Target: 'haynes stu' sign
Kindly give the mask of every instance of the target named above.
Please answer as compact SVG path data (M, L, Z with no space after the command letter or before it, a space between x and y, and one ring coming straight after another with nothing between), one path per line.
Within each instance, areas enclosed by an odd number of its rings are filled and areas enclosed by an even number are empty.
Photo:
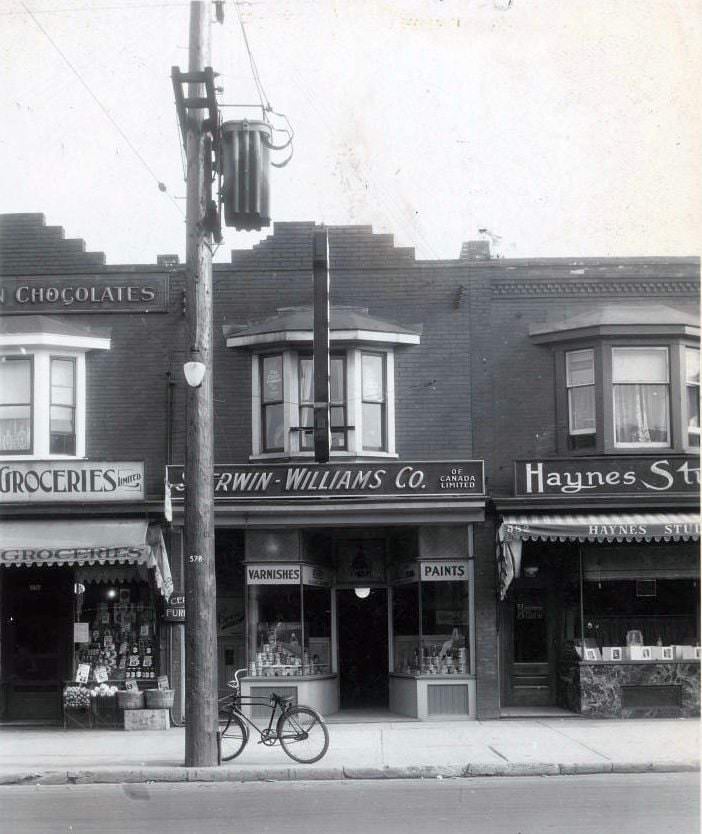
M248 498L332 497L389 496L420 496L441 495L483 496L484 492L483 461L430 461L394 462L348 464L244 465L239 466L215 465L214 494L216 500ZM183 499L185 490L182 466L169 466L167 472L173 499Z
M670 493L698 494L700 486L700 463L698 458L681 455L599 457L575 459L525 460L515 461L515 496L549 496L646 494L650 495Z

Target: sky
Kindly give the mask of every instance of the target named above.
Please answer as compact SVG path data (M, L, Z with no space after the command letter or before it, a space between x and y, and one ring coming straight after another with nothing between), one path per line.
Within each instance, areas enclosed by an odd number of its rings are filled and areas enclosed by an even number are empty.
M398 245L415 247L417 258L457 258L464 240L480 238L478 228L488 228L502 257L699 255L702 224L702 127L699 80L702 74L702 3L695 0L269 0L240 0L238 8L267 98L276 111L286 114L295 131L293 160L271 174L273 220L371 225L376 232L393 234ZM185 253L183 160L170 77L171 65L187 68L189 3L152 0L0 0L0 212L39 212L69 236L83 238L89 251L105 251L108 264L155 263L157 253ZM212 64L220 79L222 105L259 101L234 1L228 0L223 24L212 25ZM226 231L215 260L228 261L232 248L247 248L270 233ZM260 111L224 107L224 119L260 116Z

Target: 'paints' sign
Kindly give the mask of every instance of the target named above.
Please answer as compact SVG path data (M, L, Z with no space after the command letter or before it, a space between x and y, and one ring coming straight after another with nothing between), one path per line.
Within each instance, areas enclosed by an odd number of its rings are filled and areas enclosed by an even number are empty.
M144 499L144 462L34 461L14 461L0 464L0 504L14 503L131 501Z
M434 560L420 562L420 576L422 581L458 581L468 579L468 560Z
M525 460L515 461L515 495L524 496L615 495L685 493L693 495L698 493L700 481L700 463L697 457L679 455L664 456L598 457L577 459Z
M137 275L130 273L112 273L105 276L88 275L82 276L41 276L4 278L0 280L0 313L4 315L52 313L133 313L166 312L168 299L168 276L164 274Z
M464 496L484 496L483 461L438 461L386 462L375 464L332 464L215 466L214 481L215 501L249 498L346 497L391 496L395 497ZM172 492L172 499L182 499L185 491L182 466L168 466L167 476Z

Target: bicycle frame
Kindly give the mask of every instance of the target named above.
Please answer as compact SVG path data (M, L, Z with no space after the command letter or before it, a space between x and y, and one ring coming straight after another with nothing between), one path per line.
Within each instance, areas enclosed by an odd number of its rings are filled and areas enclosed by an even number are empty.
M271 733L273 729L273 723L279 708L281 716L285 714L286 708L281 698L274 693L269 699L258 698L255 696L243 696L237 693L225 697L224 701L229 701L228 705L222 704L227 708L231 709L233 713L238 716L257 731L260 737L260 741L264 741L264 738L271 739ZM267 727L262 728L251 718L244 713L241 708L243 706L258 706L270 708L270 715ZM274 742L278 740L277 734L272 737Z

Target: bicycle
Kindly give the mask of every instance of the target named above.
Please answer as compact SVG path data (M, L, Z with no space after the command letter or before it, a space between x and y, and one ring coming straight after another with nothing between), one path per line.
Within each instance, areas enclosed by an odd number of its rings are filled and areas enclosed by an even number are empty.
M273 692L268 700L251 696L242 696L239 675L248 671L242 669L235 671L235 678L226 684L235 692L220 699L219 717L221 761L231 761L242 752L249 740L249 725L260 734L259 744L272 747L278 742L289 757L300 763L309 764L320 760L327 751L329 743L328 729L322 717L312 708L300 705L294 706L292 697L282 697ZM243 698L248 706L269 706L271 711L267 726L261 728L241 710ZM279 708L280 713L274 729L272 724Z

